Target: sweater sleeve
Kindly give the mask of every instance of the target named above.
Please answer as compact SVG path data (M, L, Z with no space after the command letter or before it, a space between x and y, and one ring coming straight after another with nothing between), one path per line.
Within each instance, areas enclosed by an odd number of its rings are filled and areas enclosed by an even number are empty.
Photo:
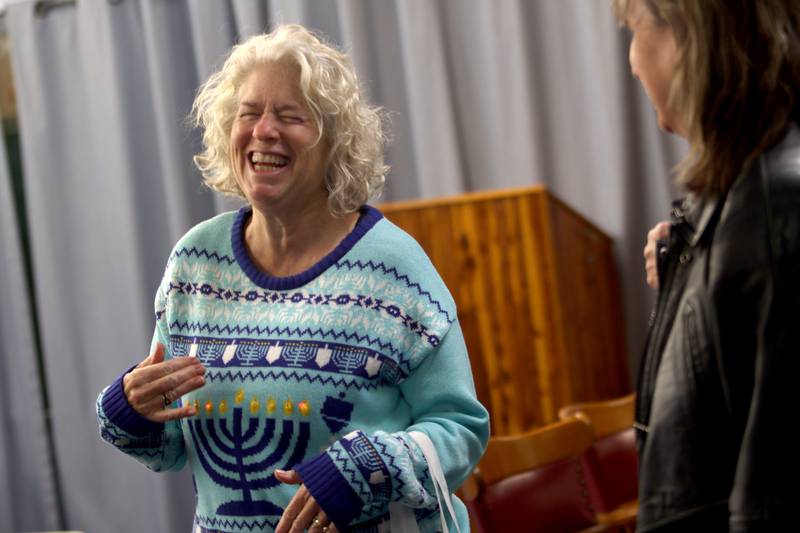
M153 471L180 470L186 462L186 454L180 421L170 421L166 423L153 422L140 415L128 402L123 389L123 376L133 370L135 366L125 371L110 385L101 392L96 403L96 409L101 437L106 441L124 453L134 458ZM157 342L164 344L165 359L172 358L165 310L166 298L162 283L156 295L156 327L151 346L151 353Z
M427 435L434 444L449 488L452 492L464 481L476 464L483 452L489 437L489 419L487 411L477 400L462 332L457 320L437 348L424 360L400 386L402 394L411 407L412 425L400 432L388 433L379 431L372 434L354 431L340 439L322 453L295 467L309 491L340 530L365 510L394 501L416 509L436 509L437 501L429 469L421 449L409 435L410 431L419 431Z

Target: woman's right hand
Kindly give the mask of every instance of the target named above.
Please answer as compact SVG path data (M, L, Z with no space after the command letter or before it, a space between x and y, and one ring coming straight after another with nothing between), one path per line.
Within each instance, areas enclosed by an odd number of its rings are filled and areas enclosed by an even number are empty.
M178 398L203 386L205 369L200 361L195 357L177 357L164 362L164 345L158 342L155 350L134 369L123 377L123 389L128 402L140 415L153 422L160 423L196 415L196 410L192 404L169 409L170 404Z
M657 255L658 241L667 239L670 234L670 223L666 221L662 221L657 224L648 232L646 245L643 252L645 260L645 266L647 282L650 287L654 289L659 289L659 280L657 266Z

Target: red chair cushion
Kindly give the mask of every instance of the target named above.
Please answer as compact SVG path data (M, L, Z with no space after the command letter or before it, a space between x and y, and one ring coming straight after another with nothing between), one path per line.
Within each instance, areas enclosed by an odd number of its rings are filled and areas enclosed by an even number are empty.
M588 462L584 461L584 465L588 471L587 476L594 506L597 512L608 512L627 502L636 499L638 494L638 458L635 439L635 432L632 428L596 440L593 446L587 453L590 457Z
M573 532L594 525L595 520L582 470L581 462L577 459L567 459L541 468L512 476L486 487L479 498L468 505L480 532L487 533L540 531L555 533Z

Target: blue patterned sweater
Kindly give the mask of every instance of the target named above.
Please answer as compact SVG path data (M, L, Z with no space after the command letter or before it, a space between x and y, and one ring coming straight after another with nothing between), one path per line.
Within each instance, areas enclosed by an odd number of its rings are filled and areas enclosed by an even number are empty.
M424 455L407 433L414 430L428 434L437 450L451 491L461 484L483 453L489 434L488 413L476 398L465 345L451 295L418 243L372 208L364 207L356 227L335 250L306 272L278 279L264 274L251 262L244 246L243 227L251 212L248 208L218 216L194 227L178 243L170 256L155 302L156 330L153 338L166 346L166 357L198 357L206 368L206 385L177 401L198 406L198 416L164 424L150 422L134 411L125 398L120 377L99 395L97 409L101 436L110 443L155 471L180 469L189 461L197 495L194 530L204 532L239 532L272 531L297 487L278 483L273 470L296 468L312 495L342 531L386 531L389 502L399 502L414 509L421 531L440 531L437 502ZM456 500L459 527L469 530L465 506Z

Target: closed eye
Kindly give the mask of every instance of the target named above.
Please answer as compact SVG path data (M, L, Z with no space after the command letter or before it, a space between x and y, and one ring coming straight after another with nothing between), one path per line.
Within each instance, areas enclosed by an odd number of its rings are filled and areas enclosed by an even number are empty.
M288 123L302 123L306 120L302 117L293 115L280 115L280 120L281 120Z

